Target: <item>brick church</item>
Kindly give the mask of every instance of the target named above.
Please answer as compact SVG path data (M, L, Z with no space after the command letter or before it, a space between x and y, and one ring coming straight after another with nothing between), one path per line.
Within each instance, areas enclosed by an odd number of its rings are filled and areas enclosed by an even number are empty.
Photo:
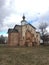
M38 32L36 32L36 28L29 23L27 23L26 19L25 21L25 17L24 14L22 18L24 20L21 21L21 25L15 25L13 29L8 29L8 45L11 46L31 46L40 45L40 33Z

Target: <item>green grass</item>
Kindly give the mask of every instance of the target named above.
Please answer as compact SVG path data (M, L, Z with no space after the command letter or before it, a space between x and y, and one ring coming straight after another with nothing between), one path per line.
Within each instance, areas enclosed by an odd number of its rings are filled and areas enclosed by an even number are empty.
M14 48L10 47L12 48L8 47L0 46L0 65L49 65L49 46L45 46L35 47L25 47L27 48L19 47L20 48L16 47L18 48L14 47L16 48L12 47Z

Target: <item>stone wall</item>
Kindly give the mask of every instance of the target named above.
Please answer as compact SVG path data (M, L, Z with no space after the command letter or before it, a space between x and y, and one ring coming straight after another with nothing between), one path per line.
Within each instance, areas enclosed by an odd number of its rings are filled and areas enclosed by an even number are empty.
M9 46L17 46L19 43L19 33L13 32L11 33L9 33L8 38L8 42Z
M28 25L24 25L24 27L23 25L21 29L21 26L17 26L13 29L17 29L18 31L19 32L14 32L8 33L8 45L11 46L19 46L17 45L22 46L29 46L40 45L40 34L38 33L36 33L36 31L32 26Z
M33 41L31 32L30 31L26 31L26 37L25 35L26 39L25 43L26 42L25 44L28 46L32 46L33 45L32 41Z

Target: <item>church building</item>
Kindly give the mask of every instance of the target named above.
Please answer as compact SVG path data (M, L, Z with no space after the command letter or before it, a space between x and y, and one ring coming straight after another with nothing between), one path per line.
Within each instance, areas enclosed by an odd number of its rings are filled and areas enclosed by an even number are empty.
M8 45L11 46L33 46L40 45L40 33L38 32L36 32L36 28L29 23L25 20L25 17L24 14L22 18L24 19L21 21L21 25L15 25L13 29L8 29Z

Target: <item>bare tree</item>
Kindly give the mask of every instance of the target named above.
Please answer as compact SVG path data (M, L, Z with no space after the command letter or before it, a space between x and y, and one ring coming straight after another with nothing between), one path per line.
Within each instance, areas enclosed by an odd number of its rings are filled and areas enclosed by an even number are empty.
M46 27L47 29L48 24L44 22L43 22L41 23L40 23L39 27L41 35L41 39L43 40L43 45L44 43L44 42L45 38L44 40L45 35L47 32Z

